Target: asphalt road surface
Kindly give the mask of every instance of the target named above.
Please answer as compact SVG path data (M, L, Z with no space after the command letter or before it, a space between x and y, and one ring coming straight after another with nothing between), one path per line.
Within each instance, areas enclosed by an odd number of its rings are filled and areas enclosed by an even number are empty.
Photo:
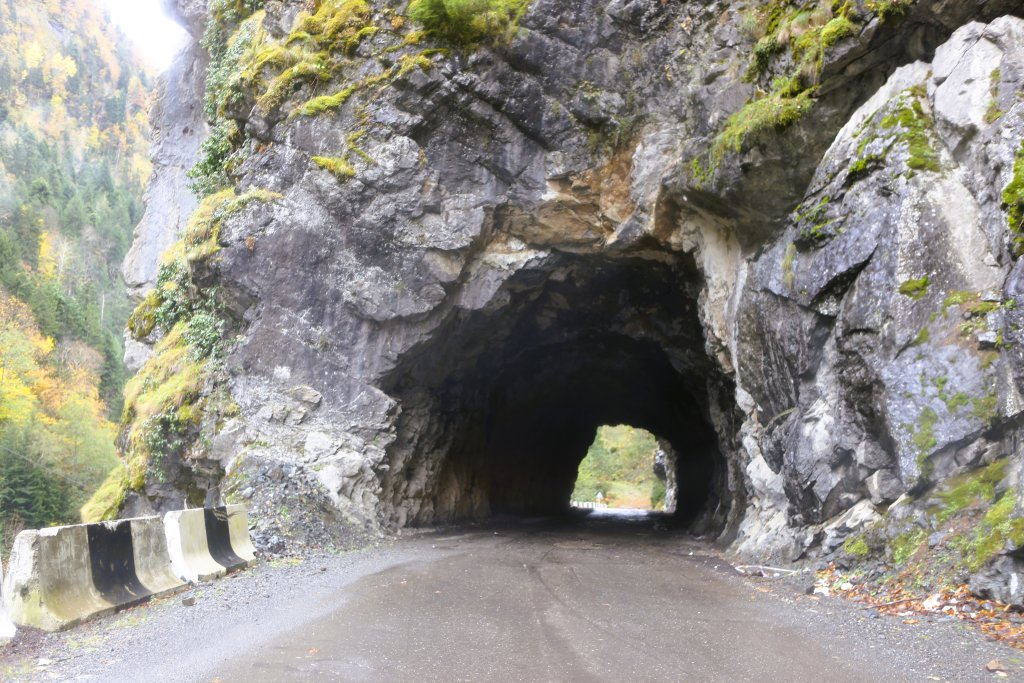
M946 617L906 625L901 618L880 616L842 599L804 596L784 581L743 578L700 541L670 533L645 516L618 519L599 513L576 525L546 521L423 534L363 553L287 566L265 565L198 591L196 607L184 607L176 597L119 617L129 623L118 628L117 617L87 625L84 632L48 636L35 646L49 649L53 664L35 668L34 661L8 665L10 677L39 680L279 682L283 681L978 681L997 680L984 666L996 657L1018 678L1022 663L1019 654ZM78 638L77 649L60 638Z

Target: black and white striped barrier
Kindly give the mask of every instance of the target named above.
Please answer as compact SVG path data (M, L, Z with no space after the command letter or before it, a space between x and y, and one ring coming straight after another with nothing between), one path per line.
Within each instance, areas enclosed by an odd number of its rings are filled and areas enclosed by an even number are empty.
M603 509L608 507L607 503L601 503L586 501L570 501L570 506L572 507L586 509Z
M6 645L16 635L16 628L14 624L7 615L7 611L0 599L0 646ZM3 583L3 569L2 552L0 552L0 587ZM0 593L2 593L2 588L0 588Z
M165 526L171 565L175 574L192 583L197 583L222 576L231 571L248 566L255 559L254 550L249 537L247 511L244 505L232 505L222 507L174 511L165 514Z
M15 623L51 631L69 627L90 617L106 614L182 587L187 583L209 579L248 565L254 558L244 505L169 512L164 518L152 517L24 531L16 537L7 578L3 583L3 603Z

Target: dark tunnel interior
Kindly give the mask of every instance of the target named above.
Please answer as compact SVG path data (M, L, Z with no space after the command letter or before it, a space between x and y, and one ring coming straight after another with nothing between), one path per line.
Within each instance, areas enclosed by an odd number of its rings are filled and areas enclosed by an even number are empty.
M381 387L401 403L402 413L384 484L399 524L425 524L497 514L553 514L567 509L578 469L600 425L622 423L649 430L671 449L678 494L675 518L687 522L722 510L726 473L712 417L711 400L726 381L707 354L697 303L702 280L691 258L589 257L557 254L504 282L494 305L476 311L453 309L442 332L401 358Z
M577 469L594 437L595 430L602 424L628 424L646 429L670 443L678 455L679 515L694 516L703 508L710 493L715 464L715 434L700 413L700 408L682 377L675 372L657 344L632 340L615 334L576 339L571 343L535 349L506 369L495 384L488 407L484 447L487 457L491 508L496 512L556 512L563 509L573 488Z

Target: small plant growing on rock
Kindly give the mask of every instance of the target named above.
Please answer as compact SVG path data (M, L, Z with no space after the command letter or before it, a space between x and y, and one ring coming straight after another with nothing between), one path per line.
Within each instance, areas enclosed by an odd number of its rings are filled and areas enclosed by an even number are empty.
M354 177L356 173L355 170L347 160L341 157L331 157L315 156L311 159L317 166L329 172L339 180L344 181Z
M411 0L408 13L413 20L423 25L426 30L437 37L461 45L471 45L483 42L496 42L511 35L529 4L529 0Z
M902 295L909 297L914 300L918 300L925 296L929 283L929 277L926 275L920 278L909 279L901 284L898 291Z
M1014 235L1013 248L1015 255L1020 256L1024 251L1024 200L1024 141L1016 154L1013 173L1011 181L1004 189L1002 196L1002 202L1008 212L1008 226L1012 235Z
M868 9L878 15L883 21L892 18L904 15L917 0L870 0L867 5Z

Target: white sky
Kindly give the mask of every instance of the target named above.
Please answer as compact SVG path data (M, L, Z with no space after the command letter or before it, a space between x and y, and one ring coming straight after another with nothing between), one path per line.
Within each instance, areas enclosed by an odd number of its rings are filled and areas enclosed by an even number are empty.
M161 0L100 0L101 4L108 9L114 22L132 39L139 53L159 71L165 70L170 64L173 58L184 42L187 35L184 29L163 11Z

